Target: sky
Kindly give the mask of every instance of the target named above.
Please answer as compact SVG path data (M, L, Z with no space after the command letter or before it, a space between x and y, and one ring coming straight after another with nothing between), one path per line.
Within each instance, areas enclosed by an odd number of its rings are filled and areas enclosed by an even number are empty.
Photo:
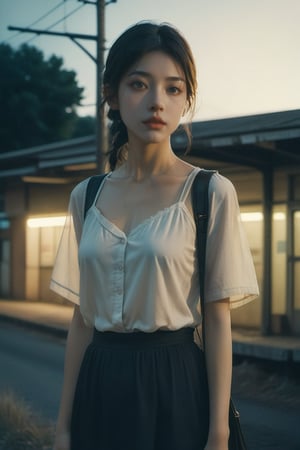
M152 20L156 22L168 22L176 26L184 35L190 43L196 62L198 74L198 100L194 120L206 120L249 115L296 109L300 109L300 0L117 0L117 2L108 4L105 9L105 27L106 45L107 49L126 28L142 20ZM0 0L0 42L6 42L16 48L24 42L42 49L47 59L52 53L62 57L64 61L64 68L76 70L78 84L85 89L83 104L77 111L80 115L95 115L96 81L96 63L90 58L68 38L55 37L43 35L39 36L7 30L7 25L45 29L69 14L71 15L50 30L91 34L96 34L96 7L76 0ZM92 54L96 55L95 43L91 41L80 41ZM57 8L43 19L32 25L38 19L57 6Z

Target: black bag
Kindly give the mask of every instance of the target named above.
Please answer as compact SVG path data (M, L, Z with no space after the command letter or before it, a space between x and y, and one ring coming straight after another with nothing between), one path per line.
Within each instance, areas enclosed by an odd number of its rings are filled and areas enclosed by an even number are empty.
M196 176L192 188L192 199L193 209L197 232L196 241L199 271L200 291L201 307L203 320L202 325L202 344L204 350L204 333L205 327L203 310L204 312L204 290L205 268L206 243L209 209L208 190L209 182L214 171L201 170ZM239 418L239 414L234 405L232 399L230 399L229 412L229 428L230 432L229 443L229 450L247 450L245 441L242 432Z
M201 170L196 176L192 188L192 200L194 216L197 230L197 249L199 268L201 308L203 312L204 309L204 284L205 262L206 239L209 207L208 194L208 187L210 179L214 172L214 171ZM232 400L230 400L229 415L229 427L230 431L229 444L229 450L247 450L240 424L238 411L235 408ZM84 218L88 210L91 207L97 192L102 182L107 174L101 174L103 175L92 176L88 183L85 200L84 211ZM203 342L205 324L202 322L202 341Z

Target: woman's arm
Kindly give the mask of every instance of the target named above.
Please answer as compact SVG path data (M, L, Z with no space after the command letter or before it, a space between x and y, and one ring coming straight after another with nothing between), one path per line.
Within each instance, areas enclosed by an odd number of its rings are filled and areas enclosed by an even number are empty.
M64 378L60 406L56 428L56 435L54 447L54 450L70 450L70 426L73 402L74 395L79 372L82 360L86 349L92 339L93 329L85 326L83 319L78 306L75 306L72 320L70 326L67 339L65 355Z
M232 365L232 347L231 328L230 309L228 299L224 299L219 301L206 303L205 308L205 351L209 390L209 409L210 409L208 442L204 450L228 450L229 426L228 428L229 406L231 387Z

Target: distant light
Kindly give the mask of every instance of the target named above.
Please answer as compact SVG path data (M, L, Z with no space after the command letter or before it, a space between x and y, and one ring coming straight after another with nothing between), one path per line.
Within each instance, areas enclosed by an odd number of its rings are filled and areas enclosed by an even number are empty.
M47 217L31 218L27 220L27 226L30 228L54 227L60 227L64 226L66 218L66 216L58 216L56 217Z
M244 222L261 222L263 219L263 214L260 212L243 212L245 213L241 213L241 220Z
M282 212L277 212L273 214L273 219L276 221L285 221L286 219L286 214Z
M241 220L244 222L259 222L263 221L263 213L261 212L245 212L241 213ZM286 220L286 214L282 212L277 212L273 213L273 220L276 221L282 221Z
M64 170L67 171L71 171L88 170L92 170L97 168L96 163L92 162L91 163L79 164L75 164L64 166Z

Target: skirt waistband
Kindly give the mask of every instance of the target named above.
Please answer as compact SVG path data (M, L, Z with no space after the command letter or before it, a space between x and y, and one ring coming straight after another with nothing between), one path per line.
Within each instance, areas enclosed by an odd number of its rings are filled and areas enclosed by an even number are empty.
M193 336L194 328L183 328L181 329L172 331L166 330L167 331L160 330L148 333L139 331L135 332L123 333L113 332L109 331L103 332L94 329L93 342L96 346L116 347L143 348L164 345L170 345L193 342Z

